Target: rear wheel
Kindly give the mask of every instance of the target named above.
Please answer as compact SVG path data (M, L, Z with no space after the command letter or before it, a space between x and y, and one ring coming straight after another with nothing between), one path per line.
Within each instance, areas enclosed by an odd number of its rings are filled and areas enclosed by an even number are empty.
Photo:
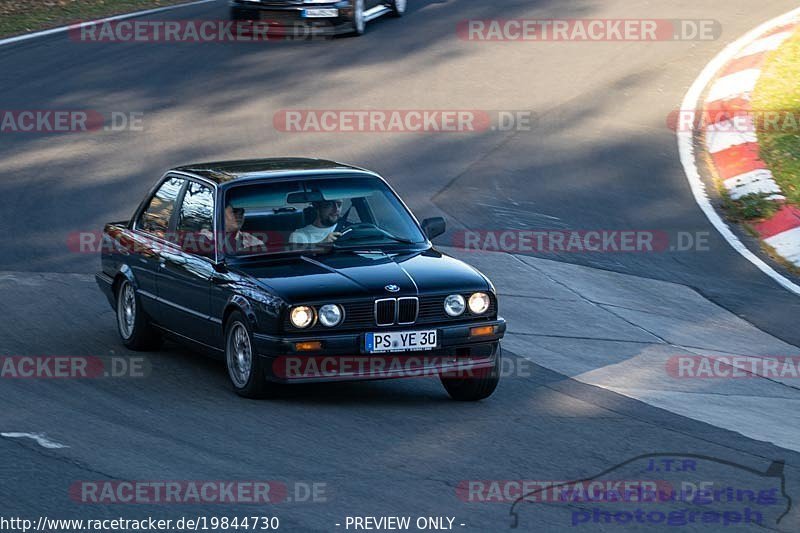
M269 390L266 381L262 359L253 348L252 333L243 315L236 310L230 316L226 324L225 335L225 358L229 377L236 393L246 398L262 398L268 395Z
M445 389L453 400L462 401L477 401L485 399L492 395L497 387L500 378L501 360L502 351L498 343L494 367L475 371L474 377L463 377L459 376L449 377L442 375L441 380Z
M141 308L140 301L131 282L125 279L118 287L116 295L116 311L118 332L123 343L129 349L140 351L157 348L161 342L161 338L157 331L149 324L145 315Z
M396 17L402 17L405 13L407 5L407 0L392 0L389 2L389 6L392 11L392 15Z

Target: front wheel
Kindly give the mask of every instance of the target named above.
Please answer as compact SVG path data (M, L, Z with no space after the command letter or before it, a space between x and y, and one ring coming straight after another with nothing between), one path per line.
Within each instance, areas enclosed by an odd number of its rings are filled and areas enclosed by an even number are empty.
M228 318L225 331L225 358L229 377L236 393L247 398L262 398L268 395L268 389L262 359L253 349L252 334L246 320L240 312L235 311Z
M397 17L401 17L405 14L407 5L407 0L392 0L388 3L390 8L393 16Z
M364 0L354 0L353 4L352 27L351 35L358 36L363 35L366 30L366 21L364 13L365 11L364 4Z
M458 401L479 401L488 398L494 392L498 385L500 377L501 361L502 351L498 343L494 367L477 370L474 377L448 377L445 373L441 377L441 381L445 389L452 399Z

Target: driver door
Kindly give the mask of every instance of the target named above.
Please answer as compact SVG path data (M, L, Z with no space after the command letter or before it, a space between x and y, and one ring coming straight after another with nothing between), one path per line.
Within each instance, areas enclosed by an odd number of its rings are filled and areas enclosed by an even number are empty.
M218 340L214 334L216 325L212 323L210 315L210 301L211 279L215 272L213 260L214 256L214 232L213 228L214 192L210 186L196 181L189 181L176 210L175 231L171 239L173 246L166 246L161 250L158 277L158 295L165 327L189 339L211 346Z

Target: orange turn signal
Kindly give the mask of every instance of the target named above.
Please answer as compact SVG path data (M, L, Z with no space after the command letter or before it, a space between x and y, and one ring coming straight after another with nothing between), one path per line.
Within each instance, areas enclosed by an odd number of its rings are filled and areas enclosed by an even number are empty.
M494 334L494 326L483 326L481 327L475 327L470 329L470 336L474 337L477 336L488 336Z
M319 351L322 347L322 343L319 341L314 341L312 342L299 342L295 343L295 351Z

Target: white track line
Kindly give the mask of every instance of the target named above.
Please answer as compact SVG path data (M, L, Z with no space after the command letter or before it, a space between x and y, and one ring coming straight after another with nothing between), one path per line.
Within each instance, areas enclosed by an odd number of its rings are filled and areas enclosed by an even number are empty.
M785 288L800 296L800 286L783 276L749 250L730 229L714 209L706 193L705 187L696 164L693 141L694 129L686 131L677 131L677 138L681 162L690 185L696 202L711 223L734 249L763 272ZM800 7L765 23L751 31L722 50L704 69L686 94L680 109L692 112L692 124L696 115L696 106L704 90L719 71L741 50L756 38L770 30L788 23L800 15Z
M144 16L190 6L212 2L217 0L197 0L186 3L140 11L89 21L85 21L74 24L22 35L8 38L0 40L0 46L13 44L37 38L66 32L75 28L79 28L83 25L88 24L97 24Z
M68 446L47 439L43 434L35 433L7 432L0 433L0 436L7 438L29 438L34 440L41 446L48 449L56 449L67 448Z

